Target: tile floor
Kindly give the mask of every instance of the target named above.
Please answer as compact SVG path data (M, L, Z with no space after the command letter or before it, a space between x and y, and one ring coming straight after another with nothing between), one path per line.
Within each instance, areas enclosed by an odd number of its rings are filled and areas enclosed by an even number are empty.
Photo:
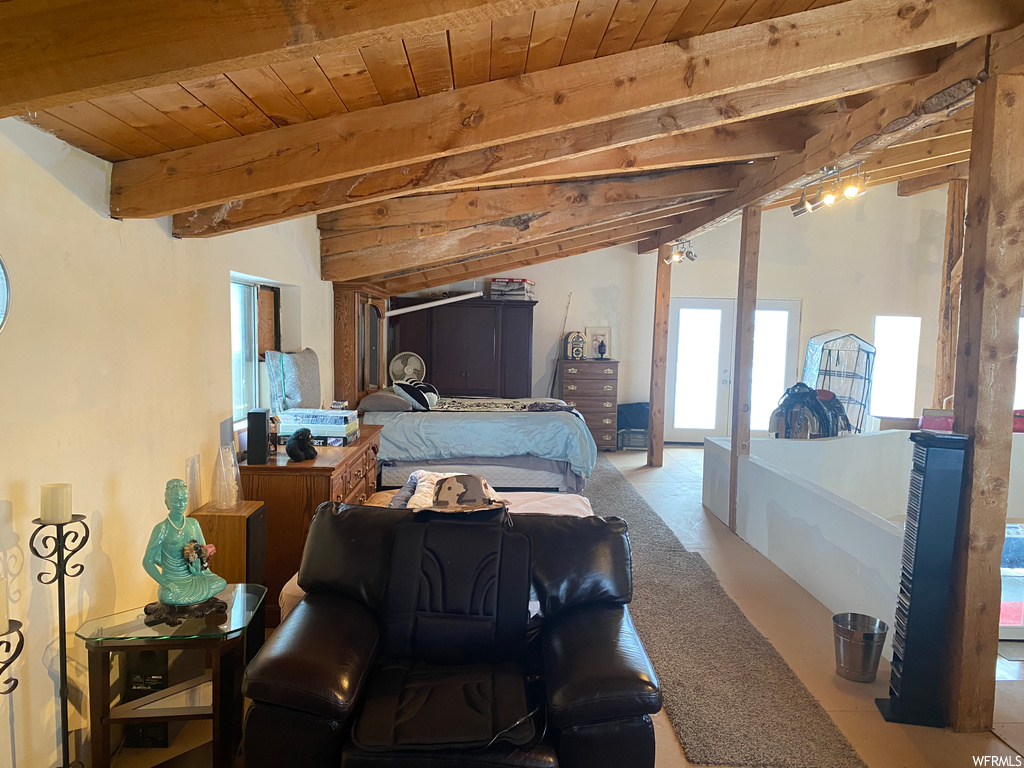
M888 663L883 659L876 682L869 684L852 683L835 675L830 611L761 555L736 536L701 506L702 452L700 448L669 447L666 451L664 468L646 468L646 454L632 451L606 454L651 505L663 517L687 549L701 553L715 571L724 588L759 631L771 642L827 711L870 768L960 768L974 765L973 756L993 755L1011 759L1012 766L1018 753L1024 753L1024 681L997 682L996 734L958 734L951 731L886 723L875 709L874 698L887 695ZM682 768L689 765L665 716L660 713L655 720L658 743L657 768ZM1001 659L1007 671L1020 661ZM1012 656L1017 649L1008 645L1004 650Z

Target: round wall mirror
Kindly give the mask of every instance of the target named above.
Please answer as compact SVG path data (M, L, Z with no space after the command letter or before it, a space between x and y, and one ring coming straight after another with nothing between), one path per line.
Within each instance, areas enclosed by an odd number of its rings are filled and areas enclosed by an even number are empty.
M4 263L2 258L0 258L0 331L2 331L9 315L10 305L10 293L9 274Z

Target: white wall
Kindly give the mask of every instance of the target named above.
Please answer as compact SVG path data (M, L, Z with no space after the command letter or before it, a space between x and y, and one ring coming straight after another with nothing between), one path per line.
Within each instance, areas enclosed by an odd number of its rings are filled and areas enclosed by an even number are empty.
M800 369L809 337L833 329L849 331L872 343L875 315L910 315L922 317L915 413L931 405L935 368L940 268L943 257L946 198L944 189L905 198L897 197L895 183L870 189L862 198L795 219L787 208L763 213L757 296L763 299L802 299ZM740 228L738 219L694 240L698 261L681 263L673 269L672 296L731 298L736 296Z
M838 328L872 341L874 317L881 314L904 314L922 317L915 412L931 405L936 348L939 281L945 223L945 191L939 190L907 198L897 197L895 184L873 188L862 199L795 219L787 209L768 211L763 214L758 295L764 299L802 299L802 313L799 358L801 371L807 340L813 335ZM626 245L500 274L536 280L538 304L535 311L534 360L534 396L546 395L568 292L574 293L567 330L593 325L610 325L613 329L612 356L620 360L620 402L648 401L656 256L635 254L635 247ZM695 240L698 260L673 266L672 297L732 298L736 297L740 226L737 219ZM450 289L482 288L485 280L457 284Z
M570 292L572 297L565 331L584 330L586 326L611 326L612 336L608 357L619 360L619 403L649 401L653 324L653 290L656 264L653 255L637 255L635 245L608 248L582 255L494 275L520 277L535 281L537 303L534 314L533 376L533 395L539 397L549 395L556 356L561 356L561 329ZM482 289L486 280L460 283L434 291Z
M200 452L207 499L219 423L231 415L229 274L232 270L299 287L301 298L299 344L314 348L320 357L323 392L332 392L332 301L330 284L320 282L318 235L313 218L207 240L179 241L169 236L169 220L116 222L107 217L110 166L17 121L0 120L0 251L11 277L11 316L0 337L0 402L4 403L0 466L0 570L10 578L11 615L27 623L25 652L10 672L21 681L14 695L0 697L0 765L29 768L54 764L59 753L55 707L56 589L37 583L41 562L29 554L30 520L39 514L39 485L48 482L72 482L75 511L86 515L93 535L79 558L85 573L68 585L68 627L73 631L83 620L138 606L155 599L155 584L146 577L139 562L150 531L165 513L162 501L164 482L183 475L186 457ZM72 646L72 701L84 714L85 652L80 641ZM76 711L71 724L81 728L84 720Z
M893 628L901 562L903 535L902 525L888 522L813 482L753 455L740 460L737 499L737 534L782 570L834 613L851 612L863 613L879 618ZM728 523L729 452L728 439L705 440L703 504L724 523ZM884 654L891 658L892 631L888 633Z
M912 467L913 446L909 431L890 430L866 434L815 440L796 440L757 438L751 441L750 453L775 467L803 478L883 519L902 522L906 514L907 495Z

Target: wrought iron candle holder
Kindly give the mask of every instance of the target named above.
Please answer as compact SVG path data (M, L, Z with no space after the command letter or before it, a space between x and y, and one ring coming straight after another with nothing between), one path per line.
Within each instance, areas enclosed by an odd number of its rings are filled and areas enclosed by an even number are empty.
M37 518L32 521L37 527L30 538L29 547L32 553L53 566L53 572L42 571L36 579L44 585L57 583L59 630L59 671L60 679L59 692L61 704L62 768L73 768L84 765L79 761L70 762L70 743L68 721L68 700L65 579L79 576L85 569L81 563L69 564L70 559L82 549L89 539L89 531L84 515L74 514L68 523L53 523ZM55 528L56 532L46 532L51 527Z
M23 626L21 622L14 620L9 620L9 625L6 632L0 633L0 677L2 677L20 655L24 646L24 636L21 630ZM12 676L0 683L0 696L12 693L18 685L18 680Z

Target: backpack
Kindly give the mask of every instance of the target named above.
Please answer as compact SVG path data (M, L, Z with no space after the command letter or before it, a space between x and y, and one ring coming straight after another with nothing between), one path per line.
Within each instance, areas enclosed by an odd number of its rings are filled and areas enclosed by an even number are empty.
M837 436L851 431L851 426L841 402L830 390L814 390L802 381L787 389L781 400L779 406L772 414L769 425L769 432L778 438L799 439L811 439Z

